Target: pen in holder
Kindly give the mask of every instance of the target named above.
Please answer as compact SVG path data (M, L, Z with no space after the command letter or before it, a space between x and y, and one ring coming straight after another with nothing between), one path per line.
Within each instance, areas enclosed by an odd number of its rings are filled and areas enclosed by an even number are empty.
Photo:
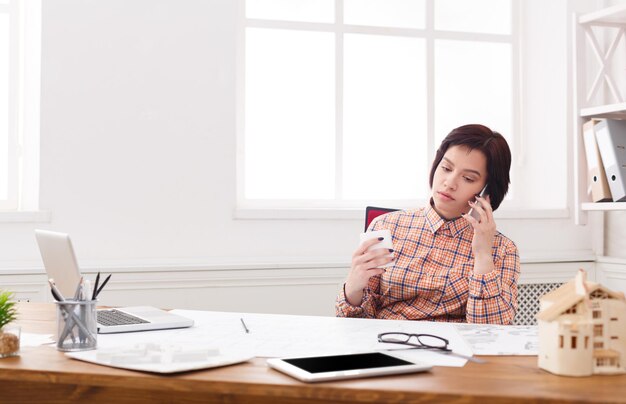
M56 302L57 308L57 349L61 351L79 351L96 349L97 345L97 318L96 310L97 300L65 300Z

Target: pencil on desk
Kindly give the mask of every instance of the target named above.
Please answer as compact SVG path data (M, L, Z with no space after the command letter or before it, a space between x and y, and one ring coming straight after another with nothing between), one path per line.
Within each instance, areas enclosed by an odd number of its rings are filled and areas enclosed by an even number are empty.
M243 319L244 318L240 318L240 320L246 333L249 333L250 331L247 327Z

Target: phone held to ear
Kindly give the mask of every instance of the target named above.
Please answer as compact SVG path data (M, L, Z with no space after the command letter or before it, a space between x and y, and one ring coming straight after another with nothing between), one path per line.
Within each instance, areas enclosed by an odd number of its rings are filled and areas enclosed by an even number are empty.
M472 207L468 213L468 214L474 218L479 221L481 220L480 214L473 208ZM487 186L486 184L485 186L478 195L479 197L483 197L484 198L487 194L486 192ZM478 200L477 199L475 200L482 208L482 206Z

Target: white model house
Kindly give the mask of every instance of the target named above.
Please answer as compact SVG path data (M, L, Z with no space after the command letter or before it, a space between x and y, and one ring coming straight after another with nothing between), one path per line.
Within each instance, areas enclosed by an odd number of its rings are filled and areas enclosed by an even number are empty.
M538 363L539 367L555 374L571 376L585 376L595 374L611 374L626 373L626 300L623 293L614 292L597 283L587 281L585 272L581 269L575 279L540 298L540 310L537 315L539 330L539 354Z

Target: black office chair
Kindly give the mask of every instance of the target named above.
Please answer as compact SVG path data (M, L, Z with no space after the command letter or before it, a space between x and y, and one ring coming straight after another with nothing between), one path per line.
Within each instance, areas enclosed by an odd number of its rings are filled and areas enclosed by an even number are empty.
M399 209L388 208L369 206L367 206L365 213L365 230L366 232L371 222L377 217L383 214L391 212L398 211Z

